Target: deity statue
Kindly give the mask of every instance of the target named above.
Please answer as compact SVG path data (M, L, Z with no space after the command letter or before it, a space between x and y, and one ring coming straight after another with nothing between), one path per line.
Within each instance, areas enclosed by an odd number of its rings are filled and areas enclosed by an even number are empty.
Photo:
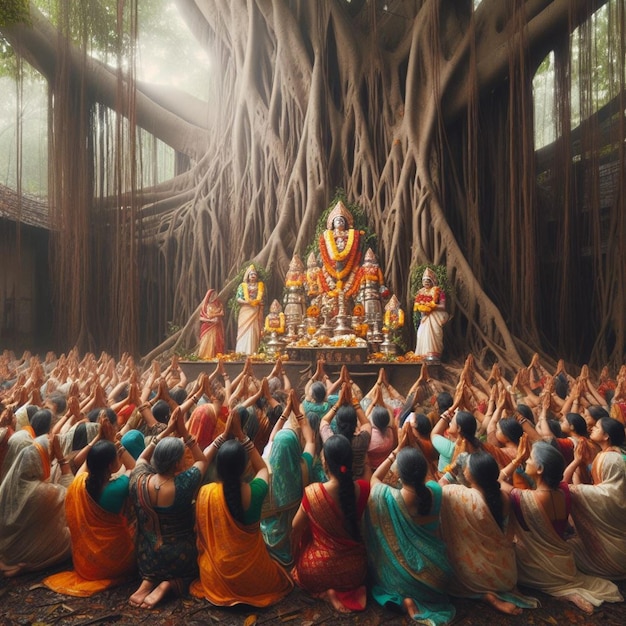
M361 232L353 228L353 216L340 200L328 215L327 228L319 238L319 246L322 262L321 283L323 292L334 297L342 293L345 298L352 298L356 293L359 286L357 278L361 257Z
M384 284L384 278L376 257L370 247L365 253L363 265L359 272L359 299L363 304L367 323L372 326L376 321L379 326L383 318L381 296L389 293Z
M319 306L319 297L322 292L321 273L321 269L319 266L314 252L311 252L307 260L306 281L307 295L311 304Z
M263 327L264 282L258 280L258 274L254 265L250 265L245 271L243 279L237 290L236 299L240 306L238 320L237 341L235 351L239 353L254 354L258 348Z
M287 325L290 329L290 335L295 335L295 329L301 325L306 315L306 305L304 287L306 276L303 264L299 256L295 253L287 271L285 284L286 290L284 301L284 314Z
M394 293L385 307L385 311L383 321L383 332L388 332L392 333L398 330L404 326L405 317L404 316L404 312L401 307L398 299Z
M422 277L422 286L416 294L414 302L414 311L420 314L415 354L427 362L439 362L443 349L443 327L450 317L445 309L445 292L439 287L436 273L430 268L426 268Z
M267 341L267 352L270 356L274 356L281 352L284 345L279 337L285 334L286 325L285 324L285 315L278 300L275 299L270 306L270 311L265 320L264 330L266 335L270 335Z
M207 292L203 301L200 313L200 342L197 354L200 359L213 359L217 354L224 353L225 349L223 320L224 312L223 305L217 296L217 292L213 289L209 289Z

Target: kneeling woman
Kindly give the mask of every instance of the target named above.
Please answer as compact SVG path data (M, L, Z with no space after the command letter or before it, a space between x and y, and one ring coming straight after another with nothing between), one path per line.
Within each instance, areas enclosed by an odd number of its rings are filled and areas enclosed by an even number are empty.
M72 557L74 570L55 574L45 579L44 584L54 591L68 595L85 597L126 581L134 575L136 568L134 534L123 511L129 488L129 477L125 474L111 481L111 476L120 470L122 460L129 471L135 465L134 458L122 447L118 450L113 442L105 439L99 441L89 449L86 461L67 491L65 509L72 542Z
M196 508L198 557L200 576L190 587L191 595L205 598L216 606L231 606L242 603L260 607L266 607L279 601L291 591L293 584L284 570L269 555L260 530L260 519L262 504L268 492L268 468L253 443L242 431L237 410L231 412L225 432L217 438L207 450L207 458L210 463L215 455L219 482L203 486L198 495ZM242 479L248 463L249 458L256 477L249 483ZM232 433L237 439L225 440Z
M372 595L379 604L401 606L414 620L433 625L447 624L455 616L455 609L450 603L445 591L451 571L446 555L446 547L437 535L442 488L434 481L425 482L428 466L426 459L418 449L404 446L407 439L408 423L403 429L398 447L378 468L371 479L372 487L365 523L370 575L373 582ZM397 489L384 484L382 480L396 457L402 487Z
M292 573L297 584L307 591L330 602L337 611L344 612L364 610L366 605L366 593L365 582L367 566L366 550L359 529L359 521L365 508L369 493L369 482L361 480L352 482L352 448L349 440L340 434L331 437L323 444L324 468L330 479L325 483L315 483L308 486L293 522L292 531L293 552L296 564Z

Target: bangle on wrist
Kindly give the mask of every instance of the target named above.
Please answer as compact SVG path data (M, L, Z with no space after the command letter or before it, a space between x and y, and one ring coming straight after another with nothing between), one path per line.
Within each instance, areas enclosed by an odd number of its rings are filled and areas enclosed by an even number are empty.
M126 451L126 448L122 445L120 445L117 449L117 455L119 456L123 455Z
M243 439L240 440L240 443L245 446L249 443L251 442L251 441L250 437L246 435Z
M298 421L302 420L304 417L303 413L295 416Z
M280 415L278 419L282 421L284 421L288 419L286 415L282 414L283 415Z
M185 445L186 446L191 449L192 448L197 444L197 441L195 437L191 436L190 435L184 443Z
M225 441L223 434L221 434L213 440L212 444L215 448L219 450L219 449Z
M392 450L388 456L388 461L389 459L392 463L395 461L396 457L396 453L393 451Z

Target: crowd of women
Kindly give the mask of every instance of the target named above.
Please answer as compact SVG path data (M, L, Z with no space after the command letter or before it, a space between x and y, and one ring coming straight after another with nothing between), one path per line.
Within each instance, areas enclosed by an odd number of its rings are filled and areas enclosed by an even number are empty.
M142 373L128 354L119 359L72 353L40 358L5 352L0 359L0 569L6 577L71 562L73 568L47 576L42 583L60 594L86 596L135 579L139 585L128 602L148 610L168 596L190 594L221 607L240 603L264 608L281 600L297 585L342 612L364 610L369 595L379 604L404 611L419 623L446 624L455 617L454 597L476 598L509 615L539 606L533 590L566 599L588 614L604 602L624 601L614 581L626 578L626 519L625 466L626 365L612 379L606 369L593 382L586 366L573 378L560 362L554 372L547 372L536 357L509 382L496 364L486 376L469 356L455 386L448 391L423 368L405 399L388 381L383 367L374 386L363 395L345 367L333 382L320 362L299 398L279 359L268 377L259 381L249 360L231 380L222 362L189 383L174 357L165 370L155 362Z

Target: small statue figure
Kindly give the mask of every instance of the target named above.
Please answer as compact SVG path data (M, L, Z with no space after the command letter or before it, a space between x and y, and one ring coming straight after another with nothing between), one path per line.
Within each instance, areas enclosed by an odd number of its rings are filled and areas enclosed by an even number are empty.
M383 327L382 331L385 339L381 345L382 352L389 354L395 354L397 350L395 341L398 330L404 326L404 313L397 298L394 293L385 307L385 311L383 319Z
M370 247L365 254L363 266L360 271L360 294L359 299L363 302L365 313L365 317L368 324L372 325L376 320L379 324L382 320L382 306L381 297L389 293L384 283L384 278L376 257Z
M254 354L258 348L263 327L264 282L258 280L258 272L252 263L246 270L243 279L237 290L236 299L240 306L238 320L237 341L235 351L239 353Z
M278 338L285 333L285 316L279 301L275 299L270 306L270 313L266 316L264 329L266 334L269 334L269 339L267 342L267 352L270 356L274 356L280 353L283 347L283 342Z
M224 353L225 348L223 320L224 312L223 305L217 296L217 292L213 289L209 289L205 295L200 313L200 342L197 354L200 359L212 359L218 354Z
M315 254L312 251L307 260L306 282L307 294L310 305L320 306L319 297L322 292L321 277L321 269L318 264Z
M306 306L304 288L306 277L303 264L299 256L295 253L287 270L285 285L287 290L285 295L284 304L284 315L292 337L295 335L295 329L301 325L306 313Z
M422 277L422 286L416 294L414 302L414 311L420 314L415 354L427 362L439 362L443 348L443 327L450 317L445 309L445 293L438 285L437 276L431 268L426 268Z

